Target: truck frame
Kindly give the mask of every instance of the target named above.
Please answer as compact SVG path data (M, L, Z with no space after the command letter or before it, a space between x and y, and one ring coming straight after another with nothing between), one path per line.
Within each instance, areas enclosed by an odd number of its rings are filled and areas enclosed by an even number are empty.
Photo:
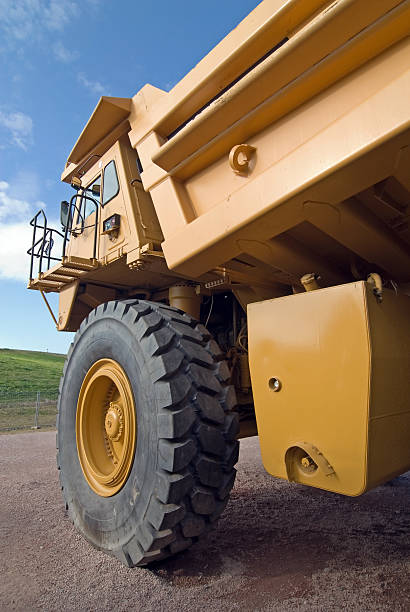
M62 230L50 228L43 210L33 218L29 288L40 291L59 330L77 332L64 365L58 408L57 459L64 501L73 523L90 543L130 566L145 565L187 549L212 526L224 510L233 486L240 438L258 435L265 469L274 476L354 497L410 469L410 228L409 0L318 0L264 0L168 93L147 84L131 98L102 97L67 159L61 178L75 189L71 199L61 203ZM59 292L59 312L55 318L47 300L47 292Z

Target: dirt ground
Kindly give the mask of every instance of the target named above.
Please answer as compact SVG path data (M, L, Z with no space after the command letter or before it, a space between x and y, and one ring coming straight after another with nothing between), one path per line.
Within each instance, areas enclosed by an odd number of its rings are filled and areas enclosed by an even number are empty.
M75 610L207 611L251 610L310 611L410 611L410 473L359 498L351 499L273 479L265 473L261 463L257 437L242 442L237 481L227 509L214 531L205 540L175 559L163 562L153 569L126 569L115 560L91 548L74 530L63 510L55 465L55 432L43 432L0 436L0 610Z

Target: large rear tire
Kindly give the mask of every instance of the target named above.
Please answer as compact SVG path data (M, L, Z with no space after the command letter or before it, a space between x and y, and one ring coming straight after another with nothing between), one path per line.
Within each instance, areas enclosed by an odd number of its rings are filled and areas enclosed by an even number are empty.
M235 390L228 384L230 373L218 347L205 328L183 312L161 304L137 300L111 302L97 307L82 323L69 352L61 381L58 414L57 457L62 491L68 512L76 527L92 545L116 557L128 566L143 565L165 558L189 547L217 520L225 507L235 479L235 466L238 456L238 421L233 409L235 405Z

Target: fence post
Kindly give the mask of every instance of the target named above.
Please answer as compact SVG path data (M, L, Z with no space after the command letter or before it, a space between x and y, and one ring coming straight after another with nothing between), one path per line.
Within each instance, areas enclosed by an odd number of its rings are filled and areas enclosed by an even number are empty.
M40 397L40 393L41 392L37 391L36 398L36 403L35 414L34 425L33 429L39 429L38 422L39 411Z

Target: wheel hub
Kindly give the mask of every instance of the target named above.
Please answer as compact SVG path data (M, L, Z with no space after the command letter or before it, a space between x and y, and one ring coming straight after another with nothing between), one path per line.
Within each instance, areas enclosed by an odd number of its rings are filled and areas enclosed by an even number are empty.
M78 457L85 479L94 492L103 497L112 496L122 488L127 480L134 458L136 442L136 422L134 398L130 383L124 370L118 363L110 359L102 359L93 364L86 375L80 390L77 406L76 431Z
M110 406L107 412L105 419L105 430L107 435L110 440L117 441L120 439L123 431L123 420L124 422L123 412L121 406L110 401Z

